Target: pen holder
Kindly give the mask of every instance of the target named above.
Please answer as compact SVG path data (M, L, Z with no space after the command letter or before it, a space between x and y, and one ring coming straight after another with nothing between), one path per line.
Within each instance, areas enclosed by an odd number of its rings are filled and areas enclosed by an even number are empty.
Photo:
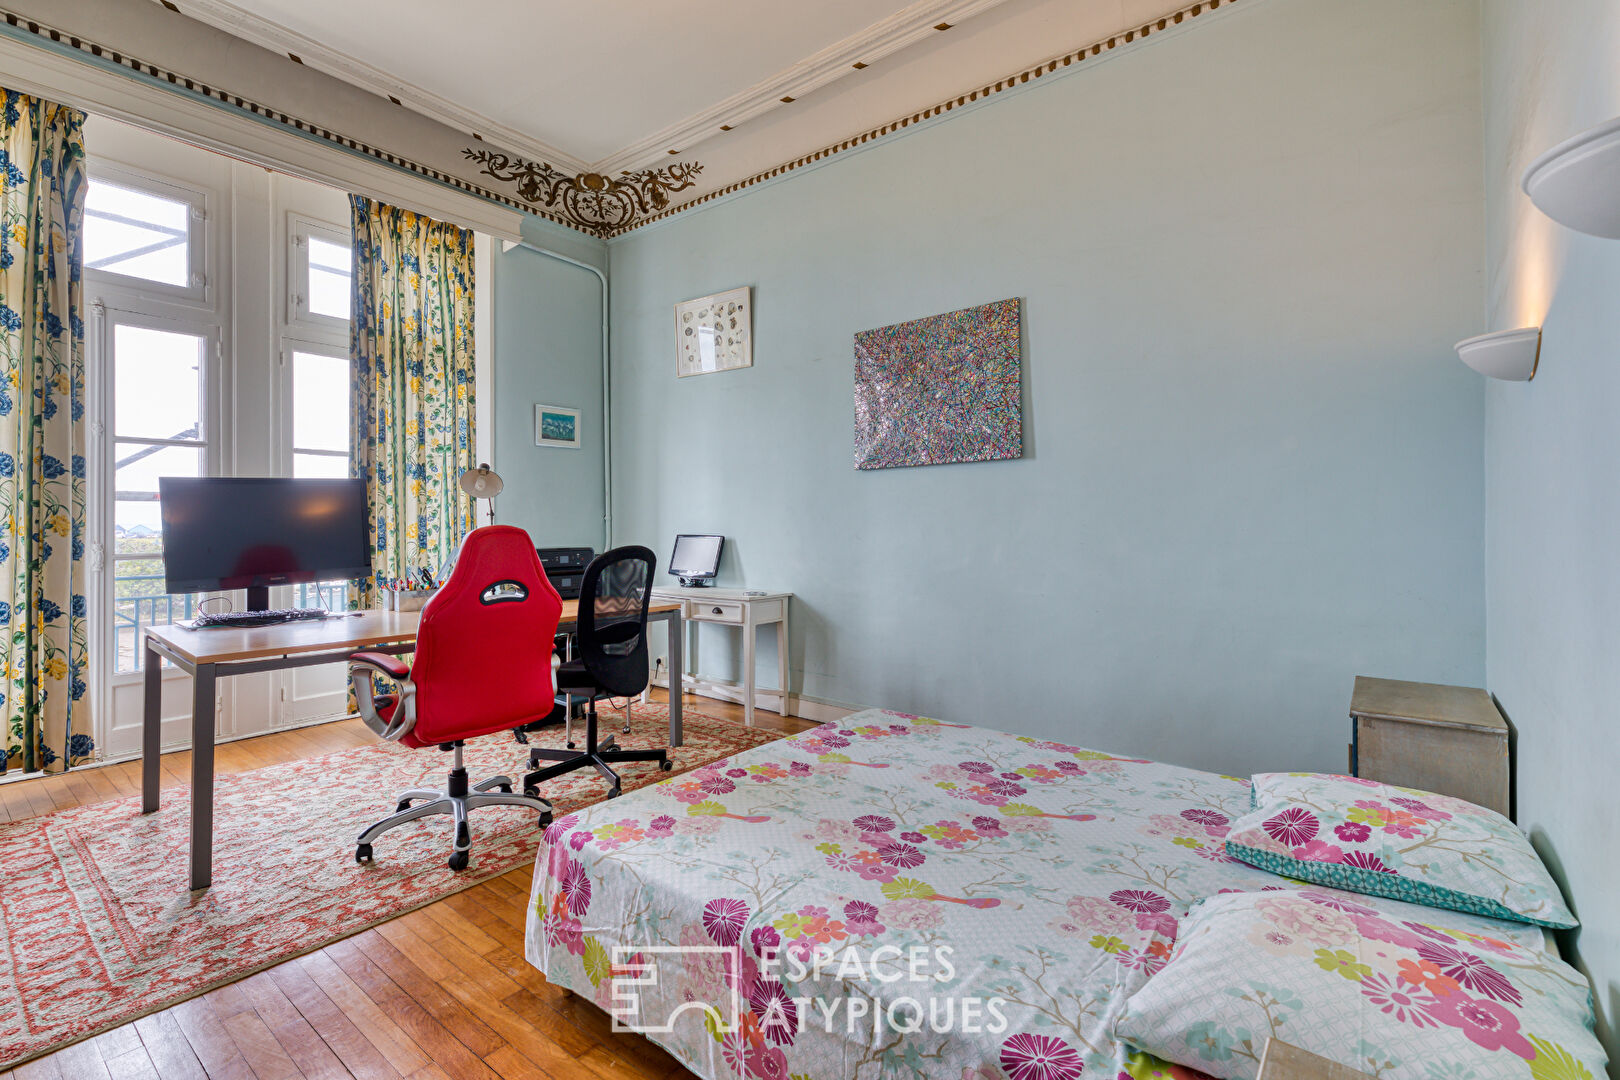
M405 590L388 588L381 590L384 610L404 612L420 611L437 592L437 588L430 589Z

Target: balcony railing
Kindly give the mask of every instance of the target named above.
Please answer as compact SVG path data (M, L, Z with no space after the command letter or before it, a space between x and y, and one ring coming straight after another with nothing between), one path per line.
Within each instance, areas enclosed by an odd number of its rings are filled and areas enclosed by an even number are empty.
M197 613L202 597L195 594L176 595L159 593L154 595L115 597L113 617L115 633L115 674L140 672L142 664L141 641L146 627L165 625L193 617ZM348 581L299 584L295 597L295 606L302 608L318 607L336 611L346 609ZM154 587L161 588L162 574L119 577L116 583L158 583Z

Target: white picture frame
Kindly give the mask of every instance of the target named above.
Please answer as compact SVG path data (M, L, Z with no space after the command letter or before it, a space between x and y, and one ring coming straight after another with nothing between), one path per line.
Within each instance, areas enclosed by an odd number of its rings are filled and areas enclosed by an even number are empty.
M581 410L573 408L536 403L534 417L534 437L536 446L579 449L581 444L580 440Z
M738 288L678 303L674 307L677 378L752 367L751 286Z

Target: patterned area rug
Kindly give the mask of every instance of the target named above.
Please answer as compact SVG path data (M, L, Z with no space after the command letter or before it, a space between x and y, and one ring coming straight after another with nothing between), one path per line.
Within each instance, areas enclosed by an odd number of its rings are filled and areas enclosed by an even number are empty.
M445 865L453 843L449 816L430 817L395 829L375 842L376 862L362 867L354 861L355 836L392 810L397 793L413 787L443 788L450 755L381 743L217 779L213 887L195 896L187 888L189 788L167 789L160 812L142 817L138 797L88 805L0 826L0 1070L312 950L529 862L541 838L534 812L521 808L485 808L472 812L472 865L458 874ZM674 752L676 774L781 736L686 709L685 745ZM473 782L501 772L521 779L527 751L504 734L470 741L464 755ZM588 768L551 781L541 792L561 814L604 799L607 785ZM664 705L636 705L633 735L617 737L624 747L663 745L667 721ZM668 777L650 763L619 766L626 791ZM534 745L563 745L559 726L530 736Z

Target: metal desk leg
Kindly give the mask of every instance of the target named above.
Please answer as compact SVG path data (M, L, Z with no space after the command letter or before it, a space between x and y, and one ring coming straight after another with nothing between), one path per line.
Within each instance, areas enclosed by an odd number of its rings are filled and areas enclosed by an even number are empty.
M669 688L668 701L670 746L674 748L683 745L683 699L685 665L684 656L685 632L684 620L680 612L673 612L668 616Z
M744 609L742 662L743 666L744 718L746 727L755 727L756 637L756 626L753 620L752 605L744 603Z
M162 658L149 644L144 647L144 696L142 726L142 813L151 813L160 809L161 673Z
M215 732L216 722L215 685L215 665L201 663L193 674L192 741L191 753L192 809L190 840L190 888L197 891L211 886L212 861Z

